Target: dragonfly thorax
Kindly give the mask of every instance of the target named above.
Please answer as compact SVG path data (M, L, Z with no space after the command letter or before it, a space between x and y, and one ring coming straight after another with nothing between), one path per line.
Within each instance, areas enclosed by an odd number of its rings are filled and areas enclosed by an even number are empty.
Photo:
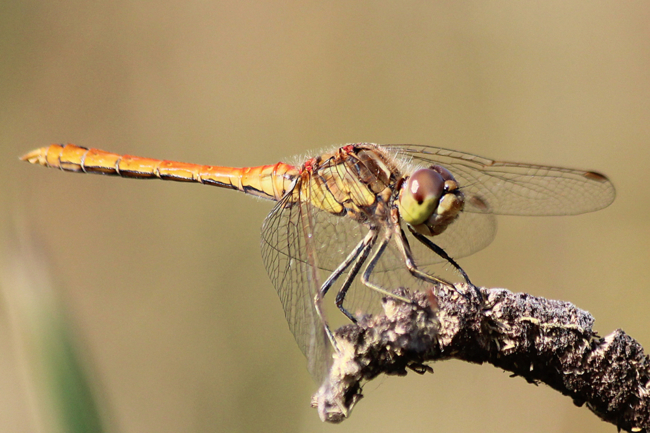
M403 184L399 195L398 206L400 215L405 222L410 225L418 232L428 236L432 236L440 234L458 217L464 206L464 197L457 182L451 173L443 167L435 165L428 168L416 170Z

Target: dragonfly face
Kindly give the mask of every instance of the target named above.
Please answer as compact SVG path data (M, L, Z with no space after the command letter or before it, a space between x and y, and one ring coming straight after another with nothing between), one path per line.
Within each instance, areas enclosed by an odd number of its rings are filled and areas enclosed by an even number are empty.
M440 235L459 216L464 206L464 196L460 190L457 181L449 171L443 167L435 165L428 168L416 170L404 183L400 192L398 206L402 219L419 233L429 236Z

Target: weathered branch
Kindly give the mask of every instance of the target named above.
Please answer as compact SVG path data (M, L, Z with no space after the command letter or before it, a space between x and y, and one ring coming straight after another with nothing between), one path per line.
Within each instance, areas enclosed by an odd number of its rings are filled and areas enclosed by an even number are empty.
M346 418L362 395L362 384L380 374L405 375L408 368L420 373L433 370L423 363L454 358L475 363L490 363L534 383L544 383L572 399L577 406L585 404L598 416L624 430L638 432L650 432L650 364L640 344L619 329L601 339L592 328L594 317L569 303L530 296L524 293L513 293L504 289L480 289L484 299L480 301L475 291L465 285L457 285L457 290L442 286L438 288L437 297L430 293L413 293L400 289L394 292L412 299L415 303L409 304L388 298L384 302L384 314L365 317L356 324L346 325L335 331L340 351L336 356L329 376L313 398L313 403L324 421L339 422Z

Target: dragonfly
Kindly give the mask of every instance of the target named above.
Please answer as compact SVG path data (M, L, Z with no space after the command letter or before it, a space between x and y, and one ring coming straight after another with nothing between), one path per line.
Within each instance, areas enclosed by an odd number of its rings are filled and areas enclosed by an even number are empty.
M335 305L353 323L362 315L376 311L382 297L389 296L405 302L410 302L390 291L399 287L416 287L452 284L428 269L429 265L447 262L471 285L468 276L453 258L465 257L484 248L495 238L497 215L574 215L606 208L615 199L615 188L606 176L598 172L532 164L498 161L459 151L425 145L356 143L342 146L309 158L300 165L282 163L240 168L193 164L118 154L72 145L55 144L34 150L21 157L24 161L69 172L92 173L140 179L156 179L198 183L236 190L276 202L261 228L261 248L264 265L281 301L289 327L308 362L308 370L319 384L326 375L337 348L336 340L328 325L323 306L324 295L336 288Z

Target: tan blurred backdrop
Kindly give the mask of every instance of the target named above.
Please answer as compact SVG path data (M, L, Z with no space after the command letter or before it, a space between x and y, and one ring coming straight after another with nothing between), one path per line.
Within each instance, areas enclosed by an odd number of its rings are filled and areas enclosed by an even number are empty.
M619 194L612 207L594 214L557 218L501 217L498 237L489 248L460 262L476 283L570 301L594 314L602 335L620 327L650 349L650 219L650 7L647 2L416 2L232 2L195 0L66 2L8 0L0 3L0 216L5 258L13 252L10 240L19 226L27 227L46 252L57 289L74 324L110 412L111 423L122 432L393 431L426 432L615 432L614 428L545 386L535 387L490 366L476 366L455 361L436 364L434 375L379 379L369 384L351 418L339 426L322 425L308 401L315 388L284 320L282 308L264 270L259 251L259 229L271 205L233 192L200 186L75 175L29 166L16 160L25 151L55 142L68 142L123 153L200 163L241 166L267 164L345 142L416 143L455 148L490 157L598 170L611 176ZM25 391L5 303L0 311L0 431L31 432L34 428L29 392Z

